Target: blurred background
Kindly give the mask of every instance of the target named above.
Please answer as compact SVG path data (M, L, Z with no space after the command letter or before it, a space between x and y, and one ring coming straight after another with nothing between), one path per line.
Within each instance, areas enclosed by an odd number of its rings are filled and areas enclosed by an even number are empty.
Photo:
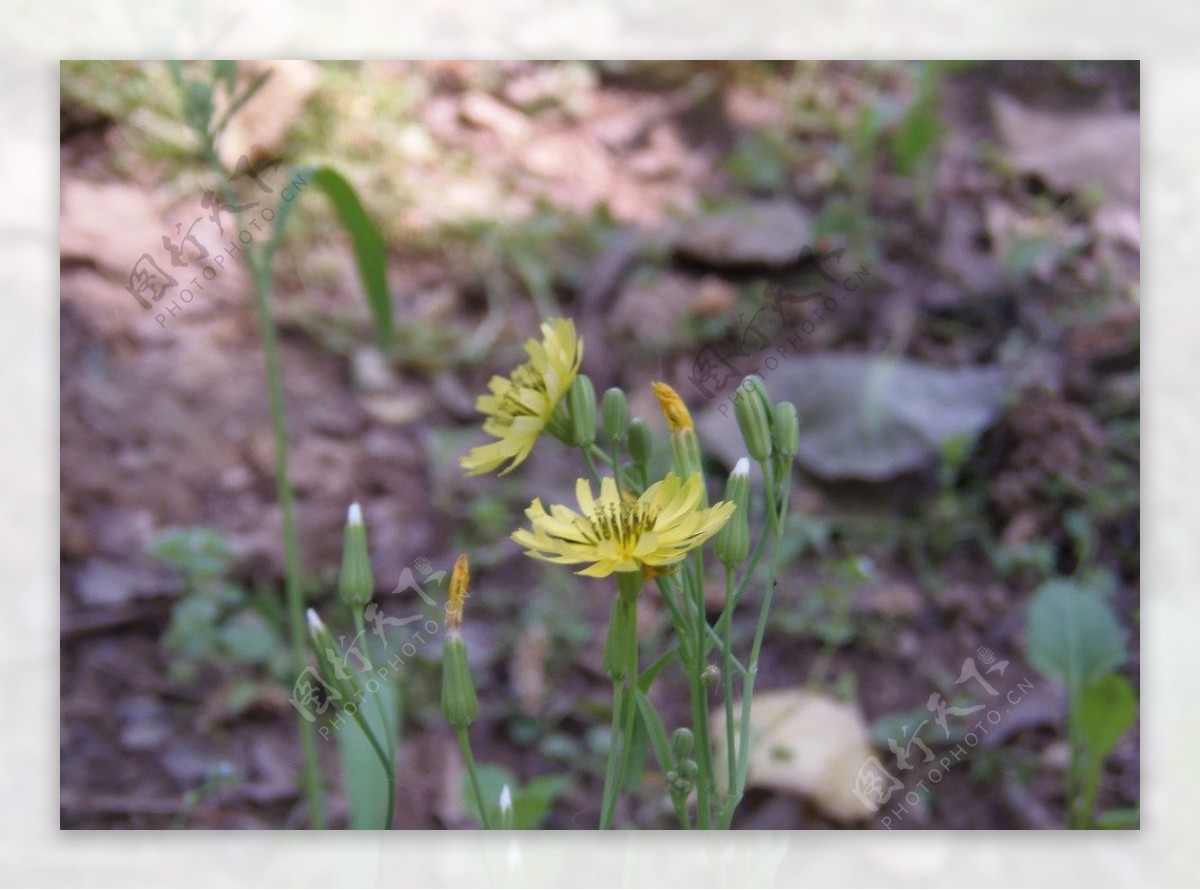
M1139 71L1136 63L279 63L243 64L240 77L272 76L232 121L219 150L228 167L250 159L237 194L275 207L296 164L327 163L351 181L386 241L398 345L379 352L349 243L323 199L300 197L276 264L276 297L307 597L343 629L350 625L333 596L347 503L360 500L369 526L380 613L440 615L402 581L413 578L440 602L436 573L469 551L475 579L466 626L482 708L473 744L491 779L514 786L528 827L577 828L595 825L608 731L608 682L599 668L609 588L525 559L508 539L531 496L566 500L579 468L550 440L511 476L464 479L456 457L482 441L473 397L514 364L542 316L569 315L585 337L584 368L599 388L624 386L634 413L663 428L648 382L666 379L689 401L718 475L741 453L728 399L738 378L754 370L801 411L800 483L757 688L784 703L820 704L819 719L771 730L737 828L1063 828L1068 743L1063 690L1029 658L1029 603L1051 583L1096 593L1118 617L1127 648L1119 670L1138 688L1139 500ZM65 62L61 72L61 816L63 828L245 828L305 825L282 596L283 558L268 404L251 279L235 249L236 229L206 201L213 189L165 64ZM434 637L403 663L397 827L469 827L453 740L438 711L440 650ZM195 282L189 302L140 304L131 276L145 254L188 287L166 243L192 257L226 255L218 275ZM1115 745L1100 782L1100 809L1135 814L1140 799L1137 725ZM642 828L672 824L661 781L651 769L621 819ZM878 812L855 804L856 777L869 756L906 788ZM683 678L663 675L658 703L667 722L688 712ZM347 822L334 742L320 741L337 826ZM641 617L646 638L661 636L669 620L647 596ZM996 694L1004 716L970 743ZM934 782L928 772L954 749L968 752ZM746 650L756 612L747 608L734 629ZM885 825L891 807L910 790L917 801Z

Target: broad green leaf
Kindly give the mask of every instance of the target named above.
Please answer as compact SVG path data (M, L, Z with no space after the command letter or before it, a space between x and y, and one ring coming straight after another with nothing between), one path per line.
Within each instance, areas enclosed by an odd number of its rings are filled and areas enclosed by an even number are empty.
M341 223L351 238L359 271L373 319L378 343L384 354L390 353L394 342L394 325L391 302L386 280L386 246L378 230L367 215L354 189L346 179L328 166L293 169L287 182L315 186L329 198ZM263 274L270 280L270 268L295 202L294 198L279 205L271 239L267 246Z
M386 825L387 775L377 753L355 718L343 714L343 719L332 732L336 734L343 780L350 807L349 828L353 830L381 829ZM387 682L381 682L375 693L366 690L365 685L374 675L364 672L361 679L364 684L364 699L358 705L375 737L395 759L395 741L398 736L399 708L394 688Z
M1037 591L1029 607L1028 620L1027 655L1030 662L1041 673L1064 684L1072 701L1076 701L1086 688L1119 667L1127 659L1125 635L1111 606L1094 591L1069 580L1056 579L1047 582Z
M1089 686L1081 699L1079 713L1080 726L1091 763L1098 768L1113 749L1118 741L1135 722L1137 713L1137 701L1135 692L1127 679L1119 674L1110 674Z

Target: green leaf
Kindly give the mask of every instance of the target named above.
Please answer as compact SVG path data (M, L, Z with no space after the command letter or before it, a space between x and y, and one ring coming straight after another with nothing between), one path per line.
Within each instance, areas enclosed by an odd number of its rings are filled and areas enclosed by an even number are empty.
M274 653L283 647L279 634L263 617L253 610L245 609L223 625L220 630L220 641L229 658L248 664L268 662Z
M624 756L624 774L622 778L622 785L627 791L632 792L640 785L645 768L647 755L650 747L650 739L648 730L640 713L634 713L630 715L634 723L630 741L629 749Z
M252 81L244 92L233 101L213 130L214 136L218 135L223 132L233 118L259 91L266 83L272 75L272 69L267 69L261 73ZM228 89L232 90L236 82L236 62L233 77L228 83Z
M920 68L918 94L903 120L892 142L899 172L908 176L914 172L941 136L942 130L938 115L937 74L934 65L926 63Z
M651 685L667 664L674 658L677 653L677 649L673 647L665 652L657 659L644 671L639 675L637 685L638 689L644 694L648 692Z
M1045 676L1064 683L1071 703L1077 702L1086 688L1119 667L1127 657L1125 635L1114 612L1105 600L1093 590L1068 580L1057 579L1046 582L1035 594L1028 612L1027 656L1031 664Z
M387 791L387 775L376 751L356 719L345 714L340 724L333 731L337 736L340 764L350 810L349 828L353 830L383 829L386 823ZM364 685L374 675L363 672L364 700L357 705L376 738L395 760L395 740L399 732L399 707L394 688L389 682L381 682L373 694Z
M1122 736L1135 723L1138 705L1135 692L1127 679L1119 674L1111 674L1090 685L1081 699L1079 713L1080 726L1091 764L1098 769Z
M642 723L646 730L660 767L664 773L672 769L674 762L669 741L660 717L652 704L642 690L635 688L634 693L636 702Z
M569 780L562 776L543 776L522 786L512 773L503 767L487 764L477 764L477 772L481 793L488 809L489 821L494 825L500 825L499 800L503 786L508 785L513 803L513 829L518 830L532 830L540 827L555 798L569 785ZM464 773L461 788L461 795L468 812L477 820L481 820L468 774Z
M1101 814L1096 820L1095 824L1097 828L1105 830L1117 830L1137 828L1140 822L1140 809L1136 807L1130 808L1121 808L1109 810Z
M391 300L386 281L386 247L381 235L366 213L354 189L347 180L331 168L323 166L293 169L288 182L315 186L329 198L341 223L351 238L359 271L373 319L378 343L385 355L391 352L395 336ZM295 198L280 202L271 239L267 245L261 274L266 277L266 284L270 284L270 268L295 202Z

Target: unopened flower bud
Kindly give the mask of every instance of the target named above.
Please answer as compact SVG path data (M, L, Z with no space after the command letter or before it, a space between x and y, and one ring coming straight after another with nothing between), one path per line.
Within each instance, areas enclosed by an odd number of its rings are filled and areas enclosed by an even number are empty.
M309 635L317 660L320 674L327 684L337 692L345 702L359 699L363 695L361 684L357 675L345 662L340 650L335 643L332 634L314 610L310 608L306 613Z
M699 443L694 429L682 429L671 433L670 440L672 454L673 470L683 479L690 478L693 474L702 472L702 463ZM702 499L702 506L707 506L707 496Z
M634 418L630 424L628 430L628 448L631 459L637 465L644 466L648 464L651 458L653 450L653 438L647 424L639 418Z
M694 744L694 737L692 731L685 727L680 727L673 732L671 739L673 753L677 761L687 758L692 752Z
M595 441L596 398L593 384L586 375L580 374L572 381L568 396L568 404L572 433L572 441L577 447L586 448Z
M360 506L356 501L350 506L344 531L344 544L339 579L339 594L344 603L353 610L359 610L371 600L374 592L374 584L369 557L366 531Z
M476 693L469 667L465 645L460 635L447 635L443 645L442 684L441 706L443 715L449 724L457 729L468 727L477 716L478 706Z
M749 460L741 457L727 480L724 499L736 504L735 512L718 532L714 540L714 550L724 565L731 569L741 565L746 559L750 549L748 516L749 512Z
M795 404L785 401L777 403L774 409L773 432L775 449L781 455L788 458L794 457L798 451L799 443L799 422Z
M615 387L607 390L602 398L602 419L604 435L610 440L619 440L624 437L628 422L627 400L624 392L620 389Z
M500 826L502 829L509 830L514 827L514 820L515 816L512 795L508 784L506 782L502 787L499 797L499 804Z
M708 664L704 669L701 675L702 682L708 686L714 686L720 682L721 676L720 669L714 664Z
M772 449L771 429L768 409L764 400L755 387L746 385L749 377L738 387L734 397L735 414L740 431L750 456L758 461L763 461L770 457Z
M470 576L469 571L469 561L466 554L460 554L456 560L453 568L449 585L448 599L445 616L446 620L446 628L448 633L458 633L462 623L464 604L469 595Z
M652 389L660 404L661 409L670 431L674 433L684 430L694 430L694 423L684 401L672 387L665 383L659 382L652 382Z

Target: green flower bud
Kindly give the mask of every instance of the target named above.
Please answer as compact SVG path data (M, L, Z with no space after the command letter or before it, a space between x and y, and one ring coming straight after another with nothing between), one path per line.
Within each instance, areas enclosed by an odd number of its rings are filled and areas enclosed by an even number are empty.
M457 729L469 726L477 716L478 708L476 693L469 667L465 645L460 635L453 633L447 635L443 648L443 663L441 705L443 714L448 723Z
M740 388L753 393L757 396L769 418L772 410L772 403L763 380L758 374L750 374L745 377L740 384Z
M678 770L680 777L690 784L696 779L698 773L698 765L693 759L684 759L678 765Z
M782 401L775 405L773 426L774 446L777 452L784 457L791 458L795 456L798 450L799 442L799 422L795 405L790 402Z
M714 664L708 664L702 672L701 678L703 683L708 686L714 686L720 682L721 676L720 669Z
M729 569L735 569L745 561L750 550L748 522L744 519L739 519L735 514L722 529L724 536L717 538L714 545L716 554L722 563Z
M610 441L624 438L628 422L627 401L625 393L621 389L613 387L607 390L602 398L602 418L604 434Z
M673 753L677 761L686 759L691 754L694 744L694 737L692 731L685 727L680 727L673 732L671 740Z
M310 608L306 613L309 635L317 660L320 673L326 682L342 696L340 706L347 702L361 700L362 688L357 673L347 665L329 630L324 624L314 610Z
M571 424L573 443L583 449L589 446L595 441L595 424L596 402L594 387L590 379L586 375L580 374L572 382L568 396L568 406Z
M643 466L649 463L653 450L653 437L647 424L639 418L634 418L630 424L628 430L628 448L631 459L635 464Z
M700 449L697 436L693 429L683 429L670 433L670 441L674 472L683 479L687 479L693 474L701 472L702 468ZM707 506L706 496L700 506Z
M353 610L359 610L371 600L374 592L374 585L368 551L367 536L360 506L356 501L350 506L344 531L344 545L339 580L339 594L344 603Z
M743 457L737 463L726 484L725 499L738 505L735 512L718 532L714 540L714 548L718 557L727 568L733 569L742 564L747 557L750 549L748 517L749 511L749 460Z
M744 515L748 514L750 493L750 484L749 479L750 467L748 459L743 457L737 461L727 480L724 496L724 500L731 501L737 504L740 512Z
M757 461L763 461L770 457L772 450L770 421L766 404L754 387L746 385L752 378L748 377L738 388L734 397L735 414L740 431L750 456Z

